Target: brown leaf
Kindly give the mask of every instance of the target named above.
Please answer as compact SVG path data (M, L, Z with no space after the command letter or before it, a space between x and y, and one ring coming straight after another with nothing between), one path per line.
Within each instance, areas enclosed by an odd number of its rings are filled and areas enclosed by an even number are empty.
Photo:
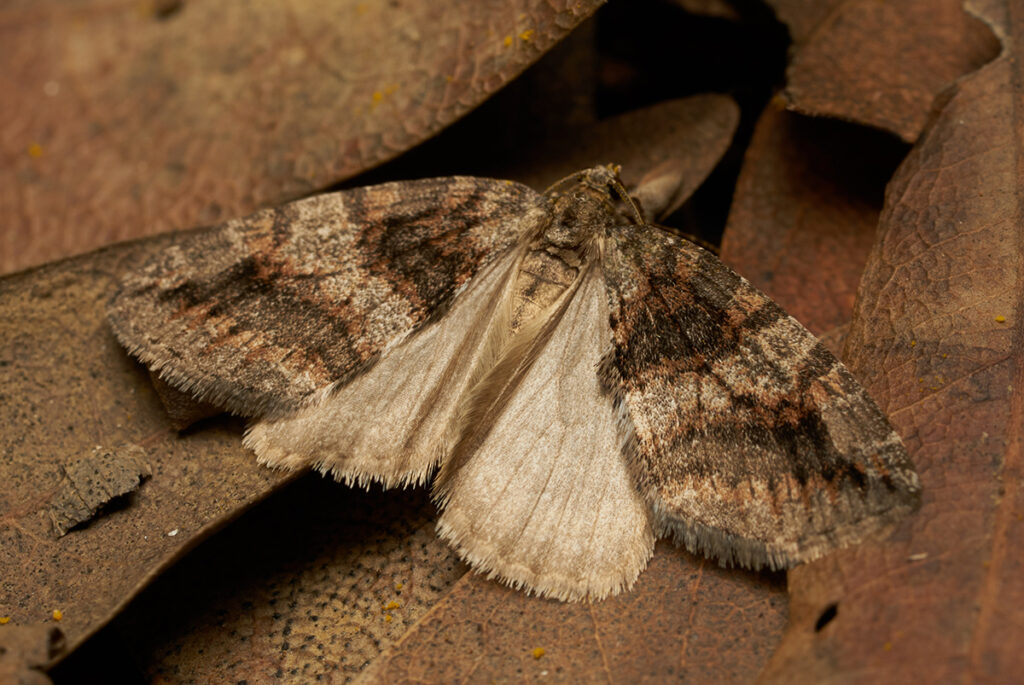
M999 43L985 25L962 11L961 0L825 0L768 0L783 21L789 25L796 47L788 70L786 93L794 110L809 114L832 116L889 130L910 143L916 139L925 123L934 97L959 77L981 66L999 54Z
M0 271L8 271L94 247L113 240L217 221L305 194L380 163L433 134L481 102L537 58L600 5L602 0L518 0L487 8L477 2L404 2L398 11L392 4L351 0L339 3L261 3L257 8L230 3L82 2L72 4L52 1L8 4L0 13L0 77L0 154L8 161L0 172Z
M122 352L105 323L103 307L116 275L167 244L164 238L103 251L0 280L0 434L0 481L5 485L0 507L0 576L3 580L0 610L15 626L50 622L53 611L59 610L70 651L104 623L159 570L171 564L194 540L293 476L259 468L240 444L240 424L224 420L182 439L171 430L145 373ZM61 488L63 465L88 453L97 444L135 443L145 448L153 477L133 495L130 506L108 512L85 528L55 539L46 506Z
M885 184L906 149L876 132L827 120L816 120L780 110L777 100L763 111L746 154L722 243L721 258L776 301L818 336L850 322L857 288L874 239Z
M434 532L436 514L426 489L406 491L356 491L313 474L276 495L222 534L215 537L150 587L104 632L119 650L135 656L145 682L164 680L204 682L330 681L357 674L442 598L467 570L454 553ZM88 671L67 661L60 673L81 678Z
M63 634L59 628L53 625L40 624L32 626L21 626L9 625L0 627L0 682L10 685L48 685L52 682L45 672L45 668L64 651L66 646Z
M1021 224L1021 99L1024 95L1020 49L1024 21L1019 4L988 1L983 8L998 35L1009 37L1006 54L960 82L888 187L880 237L868 265L847 346L849 363L889 414L903 437L920 472L923 495L921 512L899 525L890 539L843 552L790 573L791 624L766 676L770 682L833 681L870 675L891 682L1016 682L1024 668L1022 605L1024 601L1024 499L1021 450L1022 390Z
M784 595L780 576L773 577L725 568L661 541L650 565L631 592L593 603L568 603L529 597L474 574L467 574L452 591L404 635L396 647L380 657L363 675L358 682L489 682L546 678L579 682L665 682L671 680L702 682L748 682L760 671L784 623Z
M63 466L64 478L59 489L50 502L47 510L58 537L65 535L69 530L89 520L103 507L112 501L137 489L144 479L151 477L151 469L147 463L145 450L137 445L128 444L110 450L97 445L88 456L72 460Z

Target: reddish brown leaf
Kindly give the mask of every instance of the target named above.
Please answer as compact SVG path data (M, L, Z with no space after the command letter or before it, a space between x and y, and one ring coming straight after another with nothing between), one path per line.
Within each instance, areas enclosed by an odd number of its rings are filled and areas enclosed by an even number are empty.
M261 3L258 8L232 3L62 2L8 3L0 13L0 80L0 159L0 273L128 237L217 221L307 193L380 163L433 134L481 102L538 57L601 4L601 0L516 0L487 7L471 0L441 4L425 1L393 4L350 0L339 3Z
M998 35L1007 36L1008 50L1002 57L960 82L891 183L881 221L881 238L871 255L847 345L849 363L888 412L905 440L921 476L923 501L920 513L900 525L889 540L848 550L790 573L791 624L767 674L772 682L877 678L892 682L1016 682L1024 670L1024 613L1024 549L1024 496L1021 445L1024 385L1021 376L1024 323L1020 284L1022 268L1021 139L1024 70L1020 59L1024 18L1020 4L989 1L984 8Z
M366 671L359 682L488 682L550 678L557 681L634 683L647 681L746 682L760 671L784 623L784 595L782 585L767 577L722 567L661 542L651 563L631 592L596 603L568 603L529 597L473 574L466 575L442 601L405 634L394 650L384 654Z
M55 625L38 624L33 626L13 626L0 627L0 681L8 685L51 685L51 679L45 675L44 668L65 650L65 641L61 630Z
M924 126L933 98L956 79L994 58L999 52L998 42L985 25L962 11L961 0L898 0L883 2L876 0L768 0L783 21L789 24L796 47L787 75L787 95L794 110L810 114L833 116L889 130L907 141L914 141Z
M103 308L115 275L168 243L163 239L112 249L0 280L0 441L0 481L5 485L0 504L0 615L9 616L11 626L50 622L55 609L62 613L61 625L71 649L107 621L132 595L195 540L291 476L259 468L240 444L240 424L222 421L183 439L172 432L145 373L121 351L106 325ZM112 509L82 528L56 539L47 510L62 487L63 466L91 452L97 444L135 443L143 447L153 475L123 507Z
M815 120L782 111L775 102L764 111L751 141L736 188L721 251L723 260L768 294L818 336L849 323L860 278L874 239L884 186L904 149L878 133L831 121Z

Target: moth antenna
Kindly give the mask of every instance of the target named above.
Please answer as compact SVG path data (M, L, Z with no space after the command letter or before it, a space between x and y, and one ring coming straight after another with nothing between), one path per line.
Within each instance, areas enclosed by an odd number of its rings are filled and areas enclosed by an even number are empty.
M604 168L608 169L612 175L608 180L608 184L631 209L638 224L639 225L644 225L648 223L644 217L642 212L636 201L629 193L621 181L619 174L621 167L618 165L606 165Z
M559 188L578 182L589 170L580 170L573 173L560 179L549 186L544 192L545 195L551 195L557 193Z

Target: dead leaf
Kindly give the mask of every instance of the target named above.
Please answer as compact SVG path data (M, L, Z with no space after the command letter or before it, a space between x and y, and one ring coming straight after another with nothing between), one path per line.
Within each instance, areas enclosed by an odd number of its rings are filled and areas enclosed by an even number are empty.
M89 520L103 507L112 501L137 489L144 479L151 477L151 469L147 463L145 450L137 445L128 444L109 450L97 445L87 457L74 459L62 467L64 478L59 489L47 507L56 535L60 538L71 529Z
M359 678L359 683L426 682L496 682L533 679L580 682L750 682L761 669L785 621L785 599L780 575L775 577L722 568L707 559L695 557L666 542L659 542L654 558L631 592L593 603L568 603L532 597L489 581L476 574L467 574L445 597Z
M1021 268L1021 139L1021 17L1018 4L992 1L971 4L1007 42L1007 53L959 83L890 184L880 225L882 237L870 257L847 346L848 362L889 415L904 439L921 476L923 499L919 513L898 526L890 539L844 551L790 573L791 625L765 676L771 682L847 680L870 674L890 682L1016 682L1024 668L1022 605L1024 601L1024 497L1020 440L1023 387L1020 372L1022 343Z
M33 626L6 625L0 628L0 682L10 685L50 685L51 681L44 671L66 648L64 637L60 629L53 625L40 624Z
M721 249L722 259L781 305L818 336L849 323L861 275L875 237L885 184L907 149L877 132L833 121L816 120L783 111L775 100L762 114L749 145L737 185Z
M436 514L426 489L365 492L311 475L268 500L228 530L212 539L150 587L103 632L118 651L132 655L143 681L240 682L340 680L357 674L443 597L468 569L434 532ZM60 673L87 679L89 672L68 660Z
M999 53L999 43L985 25L961 10L961 0L825 0L768 0L781 19L790 27L795 50L787 72L786 93L794 110L808 114L832 116L889 130L910 143L916 139L926 121L934 97L959 77L974 70L994 58Z
M183 439L172 430L143 370L125 356L105 323L103 307L116 275L168 243L162 238L115 248L0 279L0 425L0 480L5 486L0 503L0 615L9 616L11 625L51 623L54 610L62 613L61 625L70 651L103 624L161 569L167 567L195 540L294 476L259 468L240 444L241 426L237 421L221 420ZM133 443L144 447L153 476L133 497L131 506L111 512L71 535L55 539L45 505L62 489L63 466L99 444Z
M165 381L156 373L149 371L150 381L162 404L172 427L178 430L182 430L200 420L223 413L222 409L210 403L198 401L191 395L179 390Z
M8 271L85 250L113 240L213 222L306 194L374 166L427 138L480 103L536 59L599 6L602 0L520 1L486 7L472 0L444 3L413 1L396 5L372 2L268 2L253 6L230 3L64 2L9 3L0 13L0 123L0 153L7 162L0 173L0 271Z

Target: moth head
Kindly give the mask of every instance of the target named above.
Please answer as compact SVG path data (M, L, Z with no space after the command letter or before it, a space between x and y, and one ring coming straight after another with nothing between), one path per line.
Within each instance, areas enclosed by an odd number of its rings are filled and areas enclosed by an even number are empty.
M552 205L552 221L545 231L545 238L553 244L563 247L577 246L602 228L632 221L644 223L643 215L624 187L619 177L619 167L615 165L602 165L577 172L555 183L545 193Z

